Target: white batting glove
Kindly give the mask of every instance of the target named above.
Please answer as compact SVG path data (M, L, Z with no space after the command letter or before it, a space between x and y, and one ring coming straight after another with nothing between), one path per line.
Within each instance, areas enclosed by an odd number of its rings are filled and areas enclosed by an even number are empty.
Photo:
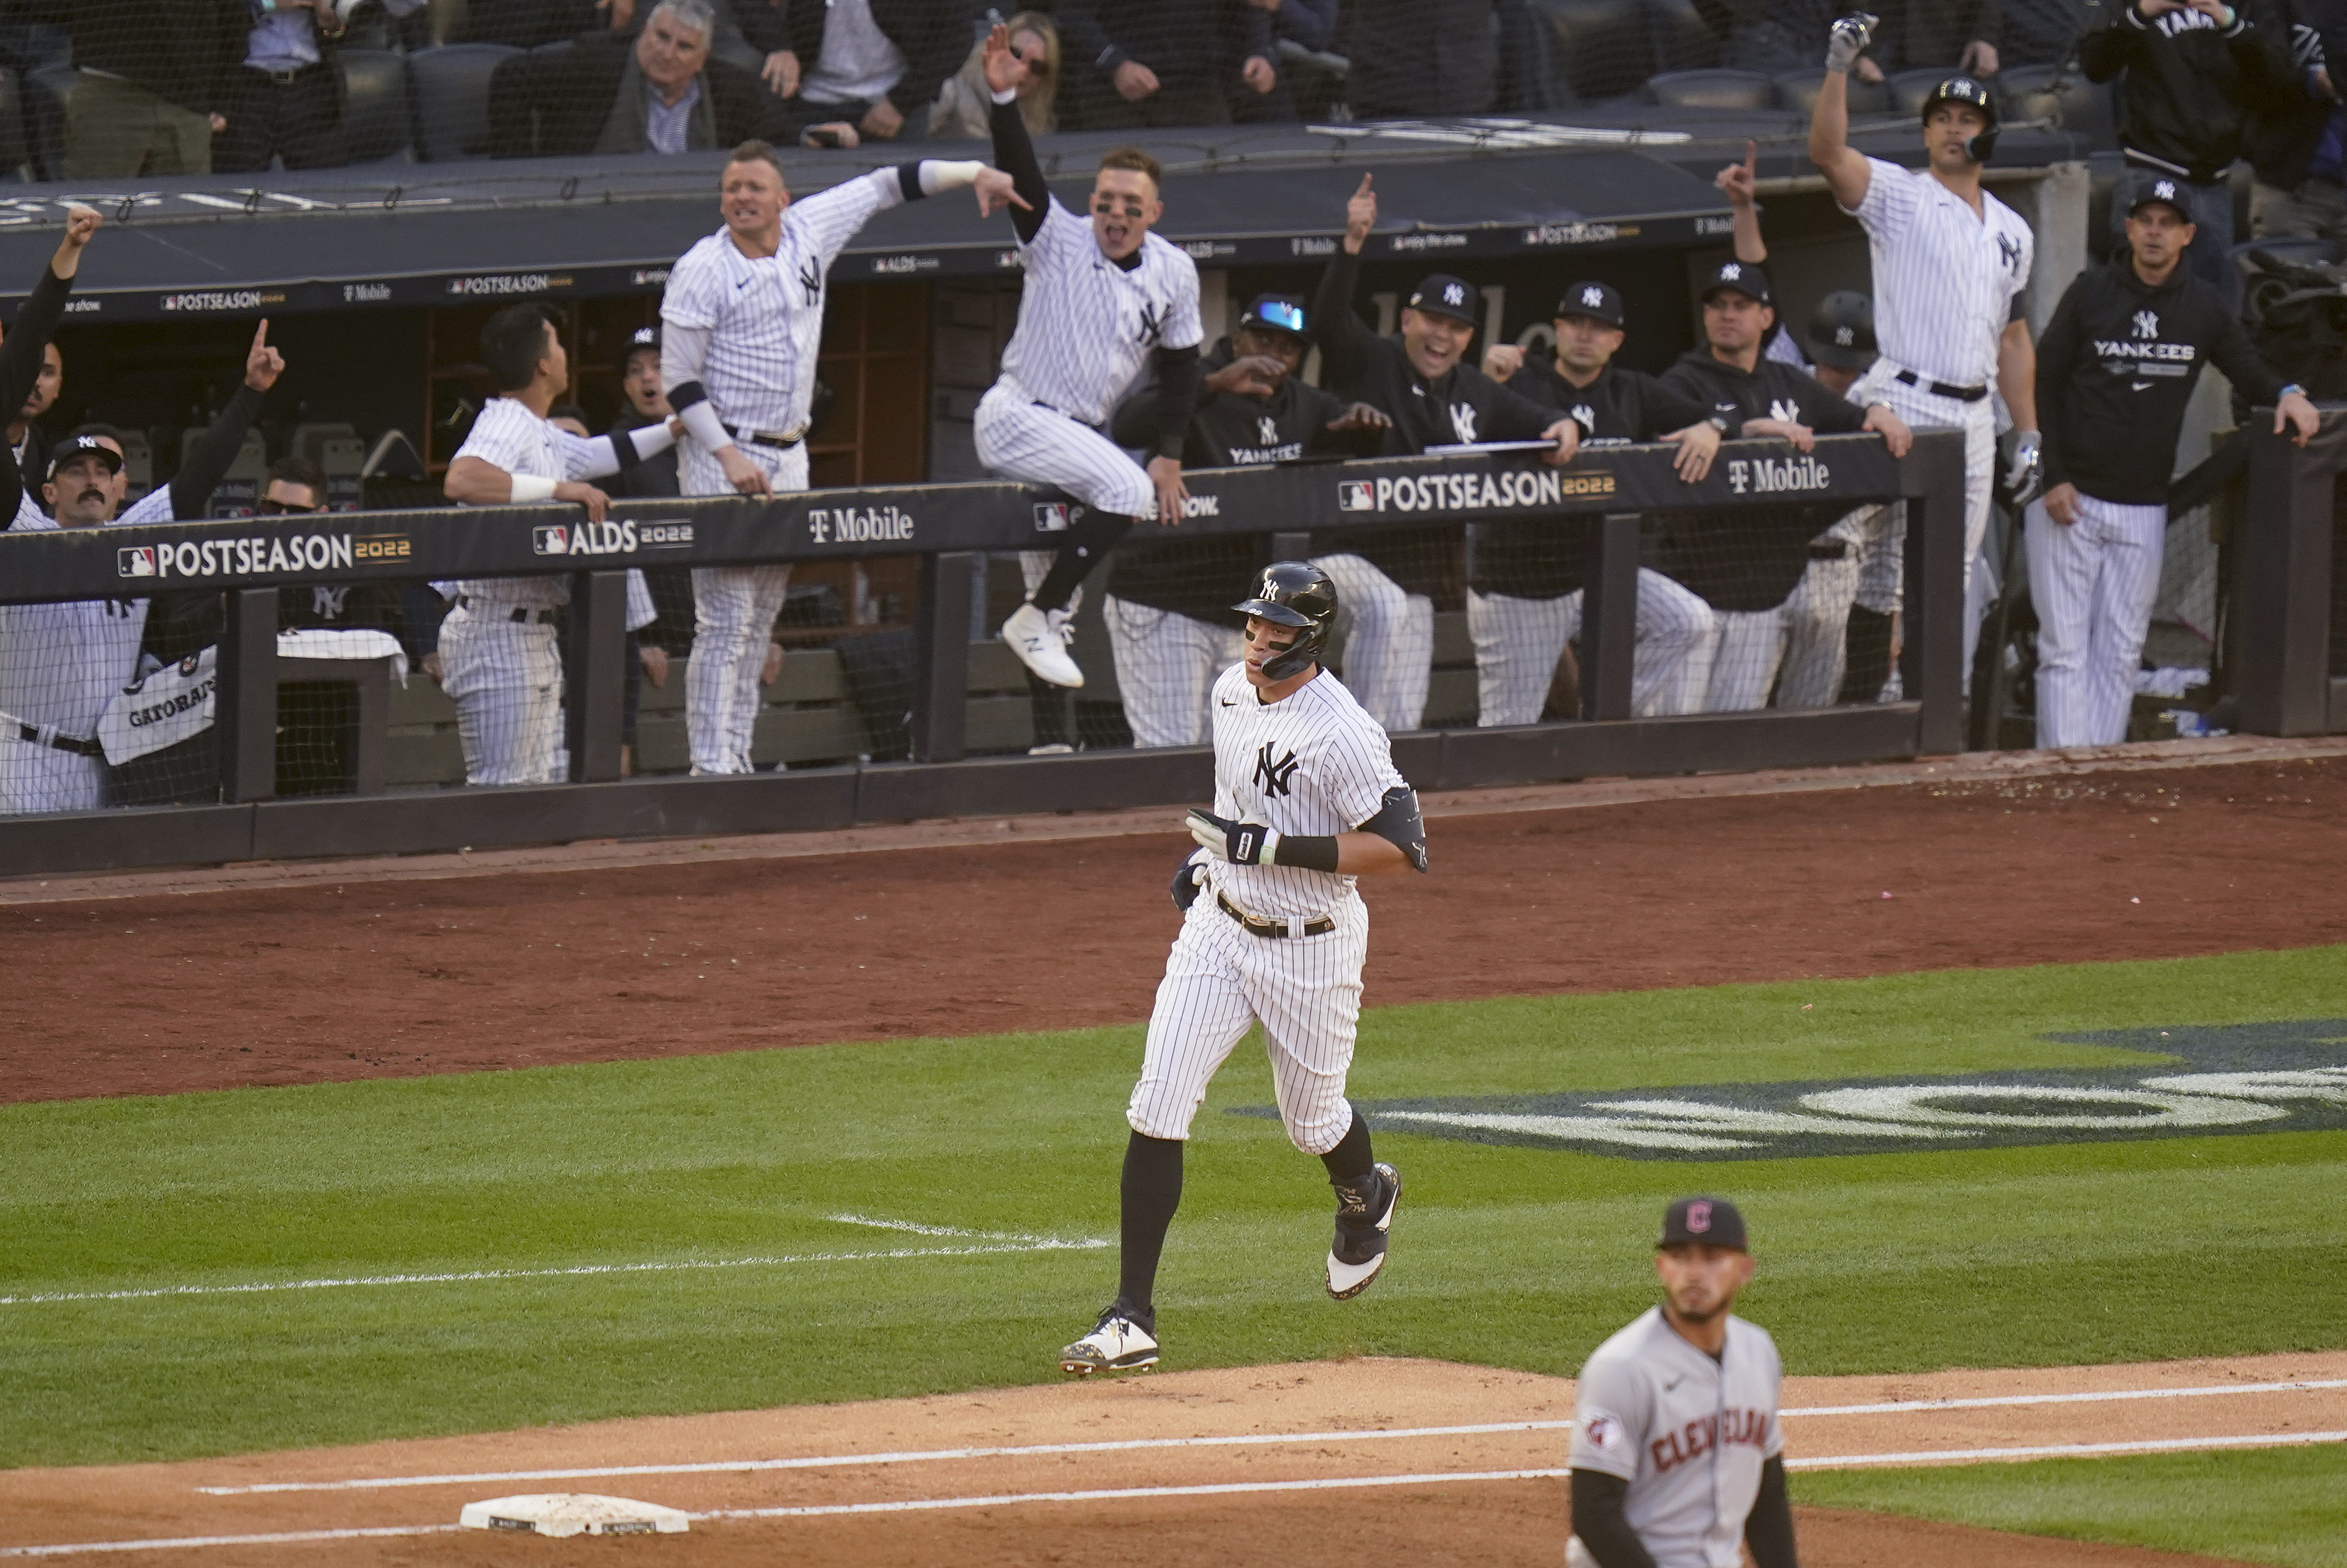
M1872 28L1879 24L1879 18L1870 13L1857 12L1838 19L1831 26L1826 67L1830 71L1846 74L1851 70L1858 57L1870 44Z
M2040 432L2027 431L2018 435L2012 464L2006 475L2006 488L2012 492L2015 506L2024 506L2035 497L2043 487L2043 477Z

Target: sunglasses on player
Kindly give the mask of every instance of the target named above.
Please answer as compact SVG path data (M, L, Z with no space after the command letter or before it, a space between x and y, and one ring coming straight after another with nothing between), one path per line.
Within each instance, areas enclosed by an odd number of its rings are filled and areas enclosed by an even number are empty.
M318 514L327 510L326 505L304 506L292 505L264 496L256 501L255 515L271 516L292 514Z
M1287 302L1266 301L1251 309L1246 324L1272 328L1300 335L1306 335L1306 317L1302 307Z

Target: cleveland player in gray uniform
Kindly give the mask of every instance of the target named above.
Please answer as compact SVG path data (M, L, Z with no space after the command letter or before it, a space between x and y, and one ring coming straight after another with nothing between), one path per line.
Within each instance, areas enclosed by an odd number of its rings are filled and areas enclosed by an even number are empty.
M1570 1456L1573 1532L1565 1553L1569 1568L1737 1568L1747 1545L1758 1568L1797 1568L1798 1561L1784 1469L1778 1412L1782 1364L1768 1334L1731 1313L1737 1293L1754 1274L1744 1223L1732 1203L1692 1196L1668 1205L1655 1258L1665 1299L1597 1348L1580 1372Z
M737 147L721 175L722 229L696 242L678 261L664 288L660 365L661 386L691 438L682 447L680 472L684 495L764 495L808 488L807 433L815 386L826 272L846 242L878 211L927 195L975 185L982 217L1009 194L1009 180L974 161L922 160L871 171L796 201L792 199L778 154L764 141ZM691 770L697 774L748 773L769 634L787 592L787 562L693 569L697 628L685 677Z
M1187 254L1150 231L1162 215L1159 165L1138 148L1119 148L1103 154L1095 180L1089 224L1051 198L1016 102L1026 68L1010 50L1008 28L998 24L985 44L984 65L994 103L990 121L996 165L1012 178L1019 198L1013 218L1025 276L1016 329L1001 356L1001 376L979 404L973 425L978 456L994 472L1026 482L1056 487L1076 499L1053 553L1026 552L1027 599L1000 628L1000 638L1040 679L1067 688L1081 687L1084 676L1065 650L1080 584L1139 517L1153 512L1172 527L1183 517L1182 455L1200 375L1201 322L1197 270ZM1159 391L1154 451L1144 472L1103 432L1119 397L1146 363L1153 365Z
M1231 608L1246 618L1244 661L1226 671L1214 686L1215 809L1191 811L1187 822L1199 845L1179 866L1171 891L1185 917L1154 1001L1142 1071L1125 1113L1131 1130L1122 1178L1121 1293L1087 1334L1061 1350L1061 1368L1073 1374L1148 1368L1159 1358L1153 1287L1163 1241L1180 1201L1184 1140L1211 1079L1248 1029L1262 1021L1279 1112L1293 1144L1324 1161L1337 1196L1336 1229L1324 1279L1333 1298L1358 1296L1380 1272L1401 1183L1392 1166L1374 1161L1368 1126L1343 1092L1355 1043L1368 933L1368 913L1353 885L1358 876L1427 868L1417 795L1394 768L1385 732L1319 663L1337 606L1335 587L1317 567L1289 560L1265 568L1250 597Z

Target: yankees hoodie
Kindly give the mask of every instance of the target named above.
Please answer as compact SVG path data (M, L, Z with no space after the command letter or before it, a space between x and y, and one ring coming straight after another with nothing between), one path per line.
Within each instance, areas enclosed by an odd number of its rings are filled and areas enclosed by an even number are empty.
M2216 289L2178 264L2157 288L2144 283L2124 249L2108 264L2083 272L2065 292L2038 344L2035 384L2045 485L2072 484L2087 496L2116 504L2150 505L2165 502L2185 411L2203 364L2214 363L2251 405L2272 406L2282 390L2282 378L2260 356Z

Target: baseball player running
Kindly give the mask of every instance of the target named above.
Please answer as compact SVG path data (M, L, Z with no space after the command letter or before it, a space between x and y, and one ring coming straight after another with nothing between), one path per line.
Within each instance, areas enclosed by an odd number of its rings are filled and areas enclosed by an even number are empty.
M1224 534L1130 544L1112 554L1104 610L1125 716L1136 747L1200 744L1210 736L1209 691L1217 676L1244 656L1237 619L1227 607L1227 584L1258 572L1269 555L1269 536ZM1201 362L1204 374L1184 449L1185 465L1245 466L1373 450L1389 419L1365 403L1349 405L1297 378L1309 345L1306 306L1293 297L1266 294L1247 305L1234 333ZM1111 436L1121 446L1148 448L1155 444L1158 391L1153 384L1124 398L1112 421Z
M1438 272L1421 281L1400 313L1399 340L1378 337L1354 311L1360 253L1378 217L1370 175L1348 200L1344 237L1320 283L1313 309L1315 340L1323 353L1323 382L1344 396L1369 403L1392 416L1383 455L1409 456L1436 446L1540 437L1557 444L1542 459L1558 466L1571 462L1588 430L1571 417L1502 386L1464 361L1474 337L1476 292L1460 279ZM1335 530L1315 538L1316 563L1330 574L1348 605L1346 672L1364 708L1391 733L1419 728L1430 679L1433 629L1432 592L1447 574L1434 560L1458 543L1457 530L1419 528Z
M1706 401L1746 437L1774 437L1809 452L1818 433L1878 432L1894 456L1904 456L1912 434L1881 400L1861 407L1783 362L1764 357L1761 347L1776 323L1772 291L1764 268L1731 260L1717 268L1701 294L1706 346L1687 352L1665 374L1665 384ZM1716 611L1717 633L1707 660L1700 651L1690 665L1690 679L1708 664L1703 711L1748 711L1765 705L1778 670L1786 641L1785 606L1798 588L1814 547L1797 530L1788 533L1766 514L1744 519L1748 558L1738 571L1700 583ZM1833 514L1816 518L1813 507L1794 507L1789 516L1824 524ZM1782 541L1797 553L1788 566L1768 546ZM1709 551L1711 566L1729 564Z
M1025 279L1016 329L1001 357L1001 375L977 406L974 429L978 456L990 470L1022 481L1057 487L1082 504L1054 553L1029 552L1024 560L1029 597L1000 628L1000 638L1040 679L1063 687L1081 688L1083 673L1066 651L1078 588L1138 517L1154 514L1172 527L1183 517L1182 456L1200 377L1201 325L1197 271L1187 254L1152 231L1163 215L1161 168L1139 148L1118 148L1102 156L1092 194L1090 224L1063 208L1049 191L1016 99L1027 68L1010 49L1008 28L998 23L984 44L983 65L993 102L990 121L995 163L1014 179L1019 198L1013 218ZM1158 385L1157 420L1145 472L1102 433L1117 399L1147 363Z
M1582 579L1594 518L1546 518L1475 525L1467 606L1477 665L1481 727L1538 723L1559 661L1582 625ZM1626 334L1624 301L1610 285L1585 281L1568 287L1553 318L1556 348L1553 364L1528 364L1517 344L1495 344L1484 353L1484 373L1543 405L1567 409L1589 435L1583 447L1660 440L1678 445L1677 472L1686 483L1705 478L1729 423L1707 406L1649 375L1614 364ZM1633 685L1634 711L1653 713L1686 657L1711 630L1712 612L1700 598L1657 571L1638 570Z
M2169 175L2132 170L2124 189L2127 250L2104 266L2083 272L2063 296L2045 335L2036 370L2039 407L2045 412L2045 495L2025 509L2024 536L2032 598L2038 615L2037 743L2044 747L2110 744L2125 740L2141 651L2158 587L2168 520L2165 496L2187 404L2204 364L2213 363L2253 406L2274 405L2273 429L2304 445L2318 426L2318 414L2301 388L2288 384L2260 357L2218 292L2184 264L2194 233L2187 191Z
M105 804L108 778L97 731L109 703L137 679L149 600L139 598L0 606L0 814L88 811ZM44 493L54 517L24 494L13 451L0 446L0 507L14 507L15 531L32 531L162 521L203 516L211 496L240 452L264 394L283 374L284 358L266 343L268 322L260 322L246 361L244 381L172 480L125 509L127 486L121 438L111 425L85 424L51 448ZM97 226L95 213L69 219L68 241L84 242ZM32 366L40 361L39 329L20 311L18 331L30 343ZM27 379L0 380L0 406L21 394ZM15 360L0 348L0 375ZM61 250L59 262L69 278L73 265Z
M559 782L562 667L554 622L558 607L569 601L567 579L552 575L436 583L455 606L440 624L437 647L444 689L456 707L468 784L507 785ZM515 305L492 315L481 333L481 356L500 393L484 406L448 467L443 492L460 506L556 501L579 504L589 522L601 522L610 497L587 480L620 473L671 446L676 436L665 422L615 436L586 437L567 430L547 416L570 379L567 354L548 316L537 305ZM640 571L628 573L628 624L640 625L653 620L653 607Z
M981 216L1010 195L1008 179L974 161L920 160L867 173L798 201L792 199L778 154L763 141L738 146L721 174L722 230L697 241L676 263L664 290L659 368L661 386L689 436L680 463L684 495L768 495L809 487L805 437L814 394L826 272L843 247L874 214L900 203L952 189L976 186ZM688 737L693 774L753 772L751 751L769 635L787 591L788 563L695 569L696 631L686 675Z
M1580 1373L1570 1454L1573 1532L1565 1554L1569 1568L1738 1568L1746 1546L1758 1568L1797 1568L1798 1559L1784 1467L1778 1409L1782 1369L1778 1351L1767 1332L1732 1314L1736 1297L1755 1272L1742 1217L1730 1202L1693 1196L1668 1204L1655 1257L1664 1300L1598 1347Z
M1963 652L1967 683L1979 630L1993 594L1981 548L1988 520L1996 431L1989 383L1993 379L2020 434L2008 486L2024 495L2036 484L2040 442L2034 391L2034 350L2017 302L2034 263L2034 235L2019 215L1981 187L1981 173L1996 139L1996 112L1988 89L1968 77L1952 77L1938 84L1922 106L1922 135L1930 161L1927 173L1862 155L1848 145L1847 72L1870 37L1875 18L1860 12L1833 24L1822 87L1813 111L1808 149L1840 205L1860 220L1870 237L1876 332L1882 357L1865 383L1868 400L1880 397L1913 428L1957 428L1964 432L1966 604Z
M1346 1300L1365 1291L1381 1269L1401 1183L1392 1166L1374 1161L1368 1126L1343 1094L1355 1042L1368 932L1368 913L1353 885L1358 876L1427 866L1416 794L1395 769L1385 733L1319 663L1338 601L1327 574L1292 560L1267 567L1235 610L1247 616L1244 656L1214 685L1215 809L1191 812L1187 822L1199 845L1178 867L1171 891L1184 917L1154 1002L1143 1069L1125 1113L1131 1131L1122 1180L1121 1292L1088 1333L1061 1351L1061 1368L1078 1375L1151 1367L1160 1358L1153 1290L1163 1243L1181 1198L1184 1142L1212 1077L1253 1023L1262 1021L1281 1117L1295 1146L1323 1160L1337 1194L1336 1229L1324 1280L1331 1296Z

